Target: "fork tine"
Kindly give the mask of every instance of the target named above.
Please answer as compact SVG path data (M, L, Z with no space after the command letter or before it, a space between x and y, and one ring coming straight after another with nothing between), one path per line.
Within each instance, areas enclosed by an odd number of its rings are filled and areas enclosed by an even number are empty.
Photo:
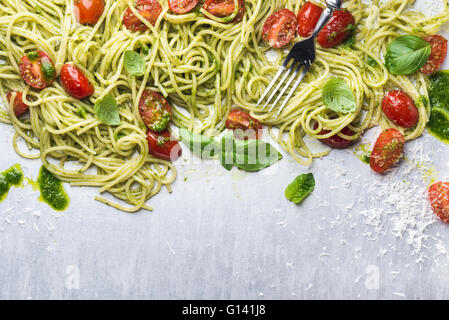
M270 102L279 91L281 87L284 83L285 81L292 72L294 68L295 64L296 63L292 63L291 67L287 69L289 70L287 72L286 71L282 79L277 86L270 96L267 100L262 109L263 110L267 107Z
M277 118L283 110L290 99L296 90L299 86L302 81L305 77L307 73L310 68L310 61L307 63L305 63L303 70L300 76L296 82L295 83L292 89L284 101L282 105L279 109L276 115Z
M264 99L269 93L279 78L286 69L284 66L281 66L277 73L267 88L262 96L258 102L256 106L259 106Z
M281 92L279 94L275 101L273 103L269 111L270 112L274 109L276 105L282 97L286 91L290 86L293 81L296 77L303 66L303 64L299 62L298 66L295 71L292 75L289 80L285 85ZM291 66L293 67L297 64L295 63Z

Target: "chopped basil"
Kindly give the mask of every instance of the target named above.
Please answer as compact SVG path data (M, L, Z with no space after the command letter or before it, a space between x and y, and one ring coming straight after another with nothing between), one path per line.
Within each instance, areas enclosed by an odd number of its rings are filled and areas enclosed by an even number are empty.
M27 53L27 57L31 60L35 60L39 58L39 55L37 51L31 51Z
M124 65L126 70L130 75L139 77L144 75L146 67L144 58L139 54L135 51L127 50L124 55Z
M310 174L304 174L299 176L286 188L285 193L285 197L290 201L296 204L301 204L304 200L306 198L312 193L315 187L315 180L313 174L309 173Z
M323 89L322 96L323 101L326 106L330 109L336 112L341 113L350 113L355 111L357 106L355 97L353 93L348 85L344 80L337 78L331 78L325 85Z
M171 115L172 114L165 110L163 110L160 106L157 111L160 115L158 120L151 124L149 128L154 131L159 133L165 130L168 126L172 119Z
M42 59L41 62L41 68L44 78L49 81L54 79L56 72L55 68L54 67L51 62L47 59Z
M409 75L416 72L427 62L431 52L431 45L427 42L419 37L412 35L404 35L406 36L401 36L388 45L385 60L385 64L390 73L397 75Z
M371 66L372 67L377 67L378 65L378 64L372 57L368 56L367 59L367 64Z
M95 103L94 107L97 118L105 124L113 126L120 125L121 121L120 120L119 111L117 103L115 99L111 94L107 94L103 99L98 99Z

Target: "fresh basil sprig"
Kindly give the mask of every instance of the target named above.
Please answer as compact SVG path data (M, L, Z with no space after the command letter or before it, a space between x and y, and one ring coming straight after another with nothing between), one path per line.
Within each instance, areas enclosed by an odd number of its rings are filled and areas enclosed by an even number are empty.
M116 100L111 94L108 94L101 99L98 99L95 103L94 107L95 113L98 119L104 123L113 126L120 125L121 121L120 119L118 106Z
M427 42L419 37L412 35L407 35L399 37L387 46L387 52L385 58L385 64L390 73L397 75L409 75L418 71L429 59L431 52L431 45Z
M286 188L285 193L286 198L292 202L296 204L301 204L304 200L306 198L312 193L315 187L315 180L313 174L309 173L310 174L304 174L299 176Z
M209 158L214 156L219 148L219 146L217 142L211 138L200 134L193 133L184 128L180 128L180 137L182 142L196 155L202 158Z
M231 170L234 166L242 170L250 172L256 172L268 167L282 159L282 154L277 151L274 147L267 143L259 140L241 140L235 139L231 131L226 132L220 143L208 137L201 135L192 133L185 129L180 130L181 141L187 145L194 154L203 158L209 158L217 155L223 167L227 170Z
M127 50L124 55L124 65L126 70L130 75L140 77L144 75L146 66L144 58L139 54L135 51Z
M343 80L338 78L332 78L324 85L322 93L322 98L325 105L330 109L336 112L341 113L350 113L355 111L357 106L355 97L351 89L347 83Z

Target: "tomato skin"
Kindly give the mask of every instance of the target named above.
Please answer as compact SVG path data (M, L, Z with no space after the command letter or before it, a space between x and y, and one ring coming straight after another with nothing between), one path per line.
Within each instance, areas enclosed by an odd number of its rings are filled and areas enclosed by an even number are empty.
M428 197L434 212L444 223L449 223L449 182L438 182L430 187L428 193Z
M431 44L432 48L431 54L427 62L420 70L423 73L429 75L434 73L440 69L447 55L448 46L448 42L443 36L439 35L435 35L425 38L424 40Z
M155 25L162 11L162 7L157 0L137 0L136 6L136 10L148 21L153 25ZM127 8L123 17L123 21L127 29L134 32L141 31L145 31L149 28L132 12L131 8Z
M335 149L345 149L352 145L355 141L356 140L348 140L341 137L337 134L335 135L330 137L326 139L319 139L321 142ZM346 127L341 130L341 133L347 136L354 136L355 132L350 129L348 128L350 127ZM330 130L323 129L320 133L320 135L325 135L331 132ZM316 122L314 127L315 131L319 126Z
M234 131L234 136L239 139L243 140L254 139L259 139L263 132L261 123L257 120L252 117L246 112L238 109L233 109L230 113L227 119L226 124L226 128Z
M16 96L13 103L13 108L14 114L18 117L25 113L29 110L29 108L23 101L23 96L21 92L16 92ZM7 97L7 103L9 104L10 101L12 97L12 93L14 92L9 92L6 97Z
M43 89L51 85L56 77L56 71L53 63L47 54L39 50L31 52L37 56L30 59L30 53L21 58L19 65L20 74L24 81L32 87L39 90ZM53 74L51 78L45 78L43 71L43 64L51 67L53 71Z
M169 103L160 93L153 91L149 90L145 90L142 94L141 98L139 102L139 112L146 126L153 131L158 132L165 131L172 119L172 109Z
M171 11L177 14L184 14L189 12L195 8L198 4L200 0L169 0L169 7Z
M77 20L80 24L87 25L95 25L98 21L104 11L104 7L105 5L104 0L74 0L74 13Z
M332 17L322 30L318 35L317 40L321 47L326 48L331 48L336 46L340 44L346 40L350 36L352 31L350 28L351 25L355 27L355 18L349 11L345 10L335 10Z
M419 120L419 112L414 102L408 94L403 91L399 90L389 91L383 100L382 105L382 109L387 118L391 120L394 124L403 128L412 128L416 126Z
M207 0L204 5L203 8L212 15L216 17L223 18L230 16L234 12L235 8L234 0ZM237 23L241 21L246 11L244 0L239 0L239 10L235 18L230 23Z
M182 149L178 141L171 136L170 132L166 131L159 133L153 131L149 129L147 132L147 140L149 144L149 153L154 156L160 159L168 161L174 161L180 158L182 154Z
M68 94L73 97L77 99L83 99L90 96L94 93L94 88L87 78L79 68L70 64L64 64L62 68L61 67L60 77L63 87Z
M309 1L307 1L301 8L299 12L297 17L298 21L298 26L297 30L299 35L302 37L309 37L312 35L315 28L324 10L324 9L320 7Z
M294 13L287 9L282 9L272 14L266 21L263 27L262 34L262 39L266 42L273 48L281 48L289 44L291 40L295 37L297 26L297 18Z
M389 129L381 133L373 149L372 154L370 160L370 165L373 170L378 173L383 173L399 161L400 157L402 156L405 143L405 139L402 133L395 129Z

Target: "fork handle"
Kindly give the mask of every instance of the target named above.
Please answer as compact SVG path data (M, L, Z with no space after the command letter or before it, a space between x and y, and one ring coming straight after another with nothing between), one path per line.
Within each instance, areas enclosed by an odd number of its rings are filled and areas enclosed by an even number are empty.
M311 38L315 38L318 34L324 27L330 19L332 17L333 13L336 8L328 6L323 12L319 20L311 37Z
M320 31L321 31L332 16L334 11L341 8L343 0L326 0L326 4L327 6L325 10L323 12L319 20L311 37L314 38L317 36Z

